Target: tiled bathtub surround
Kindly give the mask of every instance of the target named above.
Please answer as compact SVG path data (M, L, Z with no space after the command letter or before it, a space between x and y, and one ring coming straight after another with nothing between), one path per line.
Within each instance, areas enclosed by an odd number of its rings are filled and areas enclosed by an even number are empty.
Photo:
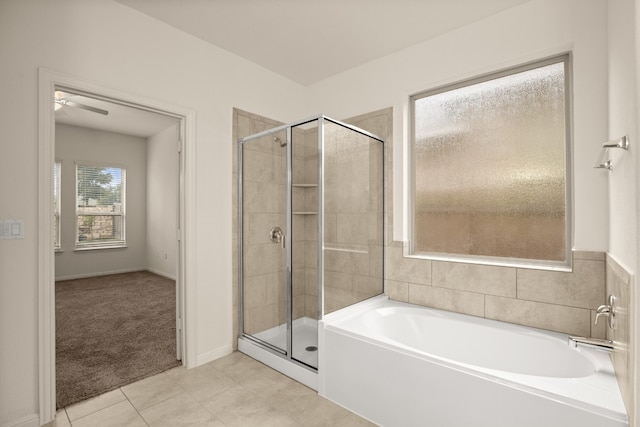
M615 307L616 312L614 329L607 328L607 338L614 340L615 348L612 354L612 359L618 382L632 426L634 419L634 393L632 380L635 376L633 370L633 363L634 357L630 338L632 334L631 327L631 287L633 283L633 277L610 256L606 255L606 295L612 294L616 296Z
M594 326L595 309L605 301L605 256L603 252L573 251L573 272L562 272L439 261L403 257L403 243L392 240L393 207L387 202L387 220L385 278L385 292L391 299L519 324L583 336L604 338L605 332L604 321ZM392 109L386 109L347 120L348 122L384 137L386 141L386 201L393 200L393 170Z
M573 251L574 263L573 272L561 272L438 261L402 257L402 244L394 242L387 248L386 292L393 299L503 321L581 336L604 337L604 322L592 325L596 307L604 303L604 283L605 261L604 253Z

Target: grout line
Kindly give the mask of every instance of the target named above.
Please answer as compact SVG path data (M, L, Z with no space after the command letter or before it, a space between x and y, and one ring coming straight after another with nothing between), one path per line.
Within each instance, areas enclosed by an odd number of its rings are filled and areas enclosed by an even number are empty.
M92 412L84 415L72 421L71 420L67 413L67 417L69 420L71 425L73 425L73 423L92 415L97 414L97 413L110 408L116 405L128 400L125 395L125 399L121 400L118 401L106 406ZM103 395L98 395L100 396L95 396L94 398L98 397ZM107 392L103 394L110 393L108 392ZM118 389L116 389L120 391L122 390ZM66 409L65 407L65 411L66 413ZM82 402L77 402L80 403Z
M65 418L67 419L67 423L71 426L71 421L68 414L66 410L66 408L62 408L61 411L65 412L64 413ZM55 421L55 418L54 419Z
M122 389L122 387L119 388L119 389L123 395L124 395L127 402L129 402L129 403L134 410L146 425L149 426L149 424L146 420L142 415L138 409L133 403Z

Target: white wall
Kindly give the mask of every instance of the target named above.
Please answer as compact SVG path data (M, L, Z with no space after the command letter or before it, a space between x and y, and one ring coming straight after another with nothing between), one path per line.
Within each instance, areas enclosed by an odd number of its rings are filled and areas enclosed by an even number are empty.
M25 220L25 239L0 241L0 388L0 425L22 421L34 423L38 412L38 119L38 68L43 67L72 75L99 85L145 98L196 110L196 193L197 201L196 224L191 224L197 231L194 280L189 291L197 301L195 333L191 338L196 344L196 360L204 361L231 349L232 336L231 257L231 172L232 108L236 107L284 120L292 120L307 101L300 86L225 51L214 47L111 0L34 0L24 1L0 0L0 93L12 102L0 104L0 145L0 218L20 218Z
M609 208L611 221L610 226L609 253L630 272L636 272L636 244L637 236L635 207L637 202L636 177L638 142L637 138L636 77L635 35L636 29L634 6L634 0L608 0L608 49L609 129L608 139L616 139L626 134L630 136L630 150L626 152L618 149L609 150L614 169L607 173L609 184Z
M640 340L637 318L638 304L636 288L639 250L638 233L638 182L637 165L640 160L638 152L638 69L640 57L640 47L636 42L636 35L640 35L640 28L637 19L640 7L640 0L609 0L607 13L608 21L608 43L609 139L616 139L626 134L630 137L630 147L628 152L619 149L609 150L614 169L608 173L610 224L609 255L613 258L631 274L630 317L632 324L631 330L629 371L633 372L635 367L635 408L629 408L638 418L638 375L640 371L637 347Z
M146 268L155 273L174 279L176 278L177 255L177 237L176 232L178 227L177 220L178 197L177 190L178 158L177 145L179 126L176 124L151 137L147 141L147 195L146 250Z
M55 268L56 280L60 280L144 269L146 264L146 223L147 203L146 197L147 175L146 154L147 141L143 138L66 125L58 124L56 128L56 160L61 162L61 252L55 255ZM74 251L76 234L75 206L76 186L75 168L77 162L103 163L108 165L126 168L126 199L125 203L127 248Z
M608 244L607 176L592 169L601 145L607 138L607 103L606 0L534 0L428 41L413 46L325 80L311 87L312 98L317 110L337 118L353 116L389 106L394 106L394 173L393 177L394 239L402 240L402 206L403 148L406 149L408 98L411 94L489 72L568 51L573 51L574 87L574 187L575 227L574 249L604 251Z

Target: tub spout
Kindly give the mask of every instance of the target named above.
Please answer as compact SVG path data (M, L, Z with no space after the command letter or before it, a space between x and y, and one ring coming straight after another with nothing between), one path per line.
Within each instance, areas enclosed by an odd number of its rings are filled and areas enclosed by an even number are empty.
M602 339L583 337L569 336L568 342L570 346L577 347L578 344L590 346L608 350L613 350L614 348L613 341L606 339Z

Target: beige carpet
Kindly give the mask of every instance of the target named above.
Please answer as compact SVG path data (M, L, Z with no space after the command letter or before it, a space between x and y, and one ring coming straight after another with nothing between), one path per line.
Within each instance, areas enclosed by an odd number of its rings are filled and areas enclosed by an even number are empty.
M178 365L176 350L175 281L146 271L56 282L56 371L57 407L62 408L83 400L164 371Z

